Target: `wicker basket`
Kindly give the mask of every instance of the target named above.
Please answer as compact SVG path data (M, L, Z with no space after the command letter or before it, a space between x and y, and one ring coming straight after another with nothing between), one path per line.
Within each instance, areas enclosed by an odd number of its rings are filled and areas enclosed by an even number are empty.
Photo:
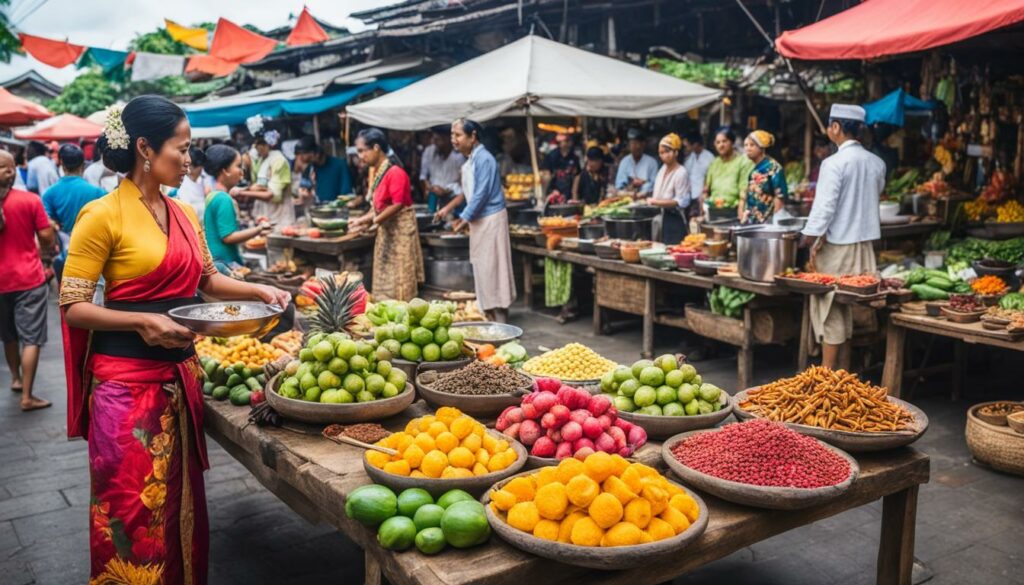
M991 403L981 403L968 409L965 435L968 447L975 459L987 464L1000 471L1024 476L1024 435L1018 434L1008 427L992 425L981 420L976 416L975 411L980 407Z
M1007 422L1010 428L1019 434L1024 434L1024 411L1011 414L1007 417Z

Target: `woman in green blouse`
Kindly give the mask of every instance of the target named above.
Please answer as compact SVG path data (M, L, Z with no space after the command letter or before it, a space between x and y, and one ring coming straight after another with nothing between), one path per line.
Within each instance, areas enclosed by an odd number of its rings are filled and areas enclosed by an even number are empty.
M243 264L239 249L239 244L259 235L264 235L270 232L272 228L268 222L246 229L239 228L236 204L231 194L236 188L242 177L241 156L234 148L224 145L214 145L205 150L206 160L205 170L216 179L216 185L206 197L204 219L206 240L215 265L222 274L229 274L231 266Z
M735 146L736 136L729 127L724 126L716 131L714 146L719 156L712 161L706 173L703 200L707 210L707 217L711 220L737 217L737 210L741 195L745 193L753 163L749 158L736 151Z

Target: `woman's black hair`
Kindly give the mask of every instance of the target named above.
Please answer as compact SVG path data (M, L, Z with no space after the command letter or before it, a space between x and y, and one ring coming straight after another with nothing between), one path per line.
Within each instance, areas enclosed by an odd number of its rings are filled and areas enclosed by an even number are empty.
M685 138L689 143L694 145L698 144L703 145L704 141L702 136L699 132L691 131L686 134Z
M189 150L189 154L191 161L191 165L193 168L197 167L201 168L205 166L206 161L206 157L202 149L195 146L190 146Z
M483 129L480 123L470 119L460 118L454 122L462 125L464 133L470 136L475 136L478 141L481 140L481 136Z
M729 141L734 143L736 141L736 137L732 129L728 126L722 126L716 130L715 135L724 135Z
M158 152L167 140L173 136L178 125L187 116L181 107L164 97L156 95L142 95L133 99L126 105L121 113L121 120L129 139L128 148L111 148L106 136L102 134L97 141L96 148L100 151L104 165L108 168L120 173L129 173L133 168L135 163L138 138L145 138L149 146Z
M605 161L605 152L600 148L595 146L589 148L586 152L586 158L590 160L598 160Z
M371 127L359 131L356 138L361 138L368 147L378 146L384 153L388 153L390 149L386 134L380 129Z
M221 172L229 168L236 158L240 156L239 152L232 147L222 144L217 144L207 148L204 154L205 160L204 170L215 179L219 178Z

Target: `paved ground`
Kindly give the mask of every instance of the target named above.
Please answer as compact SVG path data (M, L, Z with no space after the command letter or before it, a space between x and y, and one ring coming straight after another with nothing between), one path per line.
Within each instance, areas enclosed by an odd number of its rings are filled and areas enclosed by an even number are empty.
M1012 355L999 354L980 367L987 373L968 384L969 400L953 403L946 398L942 379L930 380L927 392L919 388L915 400L931 417L931 429L917 445L932 456L932 482L921 491L917 530L917 556L934 575L930 583L999 585L1024 582L1024 497L1020 496L1024 480L973 465L963 439L964 411L971 402L1020 394L1020 377L1024 369ZM56 311L50 311L50 345L44 349L38 394L55 402L55 408L23 415L13 394L0 402L0 585L84 584L88 579L87 521L88 473L84 443L65 440L64 375ZM212 528L210 584L221 585L358 583L363 573L361 552L350 542L323 526L311 526L254 481L244 468L211 441L212 469L206 477ZM688 584L872 584L880 525L880 505L876 503L771 539L675 581ZM637 326L611 336L593 338L587 320L562 327L544 315L517 311L512 318L530 331L525 341L531 347L581 340L611 358L626 362L636 359L640 340ZM755 367L757 381L766 381L794 371L792 352L771 348L757 351ZM735 386L735 359L724 349L712 358L697 365L706 378L728 389ZM679 331L658 329L658 350L688 350L691 346ZM5 366L0 366L0 388L9 388L10 376Z

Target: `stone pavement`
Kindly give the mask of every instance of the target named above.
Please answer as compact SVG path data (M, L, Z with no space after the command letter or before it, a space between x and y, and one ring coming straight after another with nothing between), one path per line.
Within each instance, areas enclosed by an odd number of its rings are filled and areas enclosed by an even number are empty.
M59 325L55 308L50 313L50 344L44 348L37 394L56 403L52 409L23 414L13 393L0 401L0 585L55 585L87 583L89 570L87 529L88 477L85 442L65 440L65 390ZM1004 374L968 385L969 402L951 403L940 386L918 391L915 400L931 417L931 429L917 445L932 456L932 481L921 490L917 530L917 556L935 576L928 582L940 585L975 583L989 585L1024 584L1024 503L1022 479L994 472L972 463L963 440L964 412L971 402L1015 396L1005 389L1018 388L1023 367L1008 356L996 355L996 369ZM259 485L241 465L211 441L212 468L206 477L211 523L210 585L359 583L363 574L363 556L356 546L325 526L311 526ZM771 539L676 580L679 584L873 584L880 520L880 504L876 503ZM564 326L537 312L514 311L513 320L528 331L523 343L530 349L580 340L610 358L629 363L636 358L641 339L636 326L606 337L592 337L588 319ZM755 360L756 381L764 382L793 372L792 350L759 347ZM728 389L735 385L735 358L723 349L716 358L696 364L706 378ZM660 352L692 348L691 340L680 331L659 329L656 338ZM5 365L0 367L0 388L9 388L10 377Z

